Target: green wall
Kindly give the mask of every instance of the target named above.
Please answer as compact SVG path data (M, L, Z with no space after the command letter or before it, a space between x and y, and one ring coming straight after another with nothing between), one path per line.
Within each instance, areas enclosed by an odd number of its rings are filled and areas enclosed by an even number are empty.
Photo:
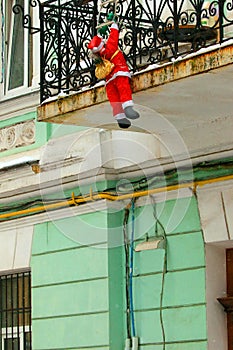
M30 150L35 149L43 145L47 142L48 136L47 126L46 123L40 123L36 122L35 127L35 141L33 144L26 146L22 146L14 148L4 151L0 152L0 157L6 156L27 151ZM12 125L24 122L31 120L35 120L37 116L36 112L31 112L16 117L10 118L0 122L0 128L3 128L8 127Z
M202 350L207 349L205 287L205 261L203 240L195 198L186 198L166 202L158 205L159 219L166 232L167 246L167 264L164 276L164 285L162 289L165 249L147 250L135 253L134 284L134 297L137 335L140 340L140 350ZM140 222L153 222L153 207L148 207L136 210ZM151 226L147 235L151 236L155 235L155 226ZM161 227L158 226L158 234L162 234ZM162 336L162 328L164 328L165 337ZM177 220L180 213L182 220ZM164 339L167 346L163 347Z
M72 125L55 124L42 122L36 122L37 116L37 111L27 113L0 121L0 129L13 125L31 120L35 120L35 141L33 144L26 146L22 146L14 148L4 151L0 152L0 157L6 156L27 151L33 149L38 148L46 144L49 139L63 136L69 134L84 130L86 128Z
M123 210L116 212L97 212L41 224L35 226L31 264L32 270L32 287L33 303L32 308L33 350L66 349L96 349L123 350L126 335L125 266L124 250L122 236ZM164 268L165 249L160 249L134 252L133 286L136 334L139 338L140 350L207 350L205 288L205 267L204 246L195 197L167 201L156 206L156 214L162 226L155 226L155 207L149 205L135 209L135 245L143 241L145 234L152 236L158 231L165 229L167 241L167 256L166 272ZM128 229L129 236L132 229L130 215Z
M96 212L92 214L86 214L81 217L73 217L53 222L45 223L35 226L31 264L32 270L32 304L33 350L48 349L109 349L109 343L116 349L116 340L119 344L119 337L123 330L122 280L122 246L107 250L108 240L108 214L100 212ZM84 236L78 232L84 227L86 231ZM117 215L111 222L117 221ZM117 223L115 233L119 231ZM116 303L115 297L119 298L119 302ZM70 237L74 238L73 242ZM78 241L82 241L81 245Z

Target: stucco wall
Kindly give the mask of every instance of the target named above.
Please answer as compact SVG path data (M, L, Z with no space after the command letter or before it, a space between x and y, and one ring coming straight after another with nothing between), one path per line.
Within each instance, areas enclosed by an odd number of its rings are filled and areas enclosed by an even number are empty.
M163 345L162 326L164 327L166 348L165 349L170 350L192 350L197 349L202 350L206 349L206 333L205 280L205 267L204 246L195 199L194 197L168 201L158 204L157 212L160 214L160 222L165 228L167 239L167 271L164 277L164 291L162 288L163 264L165 251L160 249L154 250L142 251L135 254L135 282L134 286L135 290L135 302L137 331L141 345L140 350L163 350ZM153 221L153 208L148 206L141 215L141 222ZM176 219L181 213L181 219L172 225L172 215L173 217L176 210ZM154 224L152 225L149 232L149 236L153 235ZM162 292L162 302L160 298Z
M40 224L35 227L31 265L32 269L33 319L33 349L112 349L110 350L123 349L126 336L125 289L125 261L122 237L123 210L116 212L97 212L76 217ZM164 276L164 288L161 300L162 283L165 249L160 249L134 252L134 271L133 283L136 335L139 336L140 350L163 350L162 326L164 326L166 350L202 350L207 349L205 288L205 265L204 246L195 197L167 201L163 203L159 203L157 207L161 224L166 229L167 243L167 270ZM146 232L152 237L156 229L152 205L135 208L135 245L141 242ZM67 232L85 231L80 245L81 235L72 241ZM181 219L174 224L170 222L175 210L176 216L181 212ZM92 237L92 243L87 239L88 244L84 245L85 237ZM130 216L128 230L129 236L131 231Z

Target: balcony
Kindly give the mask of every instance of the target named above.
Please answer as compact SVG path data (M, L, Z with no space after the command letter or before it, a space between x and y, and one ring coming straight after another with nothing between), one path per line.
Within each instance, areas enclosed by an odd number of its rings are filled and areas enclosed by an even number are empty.
M159 65L176 60L180 57L217 43L224 43L233 38L233 8L231 0L162 0L158 1L152 0L119 0L116 4L112 1L106 1L106 5L102 5L101 1L93 0L52 0L43 2L38 0L30 1L31 7L39 7L40 21L40 28L33 28L30 15L25 14L20 5L15 5L14 12L24 16L23 21L25 27L33 33L39 31L40 37L41 77L40 76L41 103L48 99L61 93L79 92L94 86L97 82L94 73L94 64L88 52L87 45L92 36L97 34L96 26L106 21L107 14L111 11L115 12L119 24L121 36L119 45L125 54L129 67L133 74L137 73L150 66Z
M233 70L233 7L230 0L208 2L208 6L202 1L161 0L160 2L130 0L118 2L116 11L121 30L120 46L126 55L129 66L133 74L132 83L135 104L141 115L127 131L127 137L143 137L138 134L154 134L161 147L161 155L166 154L162 148L168 145L176 154L188 153L195 157L210 153L227 152L232 148L233 108L232 96L233 90L231 82ZM87 43L96 32L96 24L105 21L107 13L111 10L110 3L100 11L98 3L91 1L61 1L33 2L33 6L40 6L40 28L33 28L28 18L24 19L24 25L33 33L39 31L41 40L41 104L38 108L38 121L51 123L66 124L109 130L120 130L111 115L111 111L105 92L104 82L95 80L94 65L88 53ZM187 79L180 79L189 76Z

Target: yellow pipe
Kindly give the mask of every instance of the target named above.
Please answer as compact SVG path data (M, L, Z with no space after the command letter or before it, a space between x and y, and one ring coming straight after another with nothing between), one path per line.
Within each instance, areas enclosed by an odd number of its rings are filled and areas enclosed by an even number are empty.
M195 184L197 186L203 186L205 185L214 183L224 181L231 180L233 179L233 175L226 175L228 176L223 176L218 178L214 178L206 180L204 180L196 181Z
M163 192L166 191L170 191L179 189L184 188L193 187L194 183L192 181L191 183L187 183L175 185L167 186L159 188L141 191L133 193L129 193L120 195L112 195L108 193L102 192L103 193L94 194L90 193L90 196L85 198L81 198L75 199L75 203L78 204L92 200L97 200L104 199L114 201L129 199L141 197Z
M65 201L61 202L44 205L38 207L21 210L0 215L0 219L5 218L9 218L9 217L21 215L33 213L40 211L44 211L52 209L60 208L69 206L70 205L75 205L75 203L73 199L72 199Z
M71 199L65 201L43 205L38 207L21 210L4 214L0 214L0 219L4 219L16 216L35 213L41 211L43 211L65 207L72 205L77 205L92 201L103 199L114 201L129 199L141 197L163 192L168 191L172 191L184 188L192 188L196 189L198 186L202 186L222 181L233 180L233 175L229 175L222 177L185 183L157 188L153 189L119 195L115 195L103 192L95 194L93 194L91 187L89 196L85 197L75 197L73 192Z

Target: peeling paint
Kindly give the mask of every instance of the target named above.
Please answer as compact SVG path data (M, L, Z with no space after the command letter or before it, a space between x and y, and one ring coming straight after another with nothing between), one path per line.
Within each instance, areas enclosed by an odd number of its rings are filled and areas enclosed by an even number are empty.
M216 48L212 51L201 53L195 56L169 63L163 66L154 68L154 69L135 74L132 78L131 86L134 93L138 92L186 77L208 71L228 64L233 63L233 44L221 48ZM72 118L72 112L79 113L78 111L94 105L102 103L107 101L105 86L98 86L91 89L56 100L47 102L38 107L38 121L52 122L59 123L70 124L70 121L80 119L78 118Z

